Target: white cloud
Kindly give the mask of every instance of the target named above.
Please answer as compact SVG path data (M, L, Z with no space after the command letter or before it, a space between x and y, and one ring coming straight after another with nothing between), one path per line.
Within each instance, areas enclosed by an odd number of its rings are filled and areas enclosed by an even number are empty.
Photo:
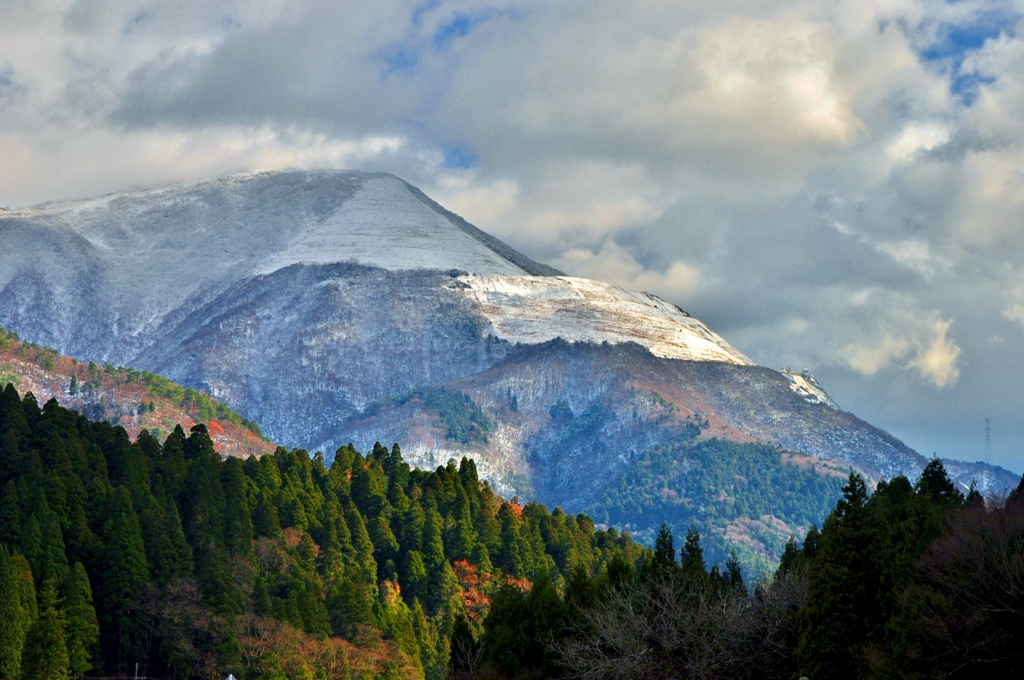
M860 327L857 339L838 348L836 358L854 370L866 376L872 376L894 365L917 372L922 380L939 389L954 385L960 377L959 358L963 351L948 334L952 322L941 318L938 312L921 310L913 299L905 296L883 296L873 308L872 324Z
M935 254L927 242L916 239L906 239L898 242L884 242L873 245L877 250L886 254L896 262L913 270L925 276L930 276L939 271L949 271L950 263L943 258Z
M910 342L902 338L896 338L889 334L885 334L882 338L870 344L852 343L842 348L839 356L846 361L851 368L867 376L874 376L878 371L887 367L894 361L905 357L911 346Z
M926 123L912 122L903 128L898 134L885 148L885 153L895 162L905 163L911 161L918 152L930 150L948 141L951 131L950 125L943 123Z
M942 407L969 415L1020 400L1024 371L998 353L1024 352L1024 334L993 345L994 324L1024 323L1024 297L1017 295L1024 259L1024 32L1008 24L982 44L949 58L925 58L930 45L952 50L948 30L984 31L992 16L1017 17L1021 8L1007 0L868 0L696 3L525 0L510 6L475 0L436 3L344 1L85 2L0 3L0 205L12 205L259 168L337 166L392 171L525 253L570 271L657 293L692 310L764 363L831 367L854 382L874 374L872 398L837 396L856 412L880 403L923 432L925 402L942 393ZM454 147L479 160L475 168L448 168L445 155ZM464 33L452 22L482 16ZM957 381L958 371L969 364L973 380ZM996 388L979 389L981 371Z
M962 350L952 339L946 337L951 321L934 321L932 328L934 334L929 345L918 348L917 356L907 364L908 368L915 368L920 372L921 376L939 388L950 386L958 380L960 373L957 362Z
M581 248L569 250L552 263L570 275L604 280L629 289L654 293L666 299L685 304L701 286L701 276L698 269L682 261L675 261L663 272L644 268L624 249L613 242L607 242L596 252Z
M1024 327L1024 304L1017 303L1009 305L1002 310L1002 314L1008 319L1019 323Z

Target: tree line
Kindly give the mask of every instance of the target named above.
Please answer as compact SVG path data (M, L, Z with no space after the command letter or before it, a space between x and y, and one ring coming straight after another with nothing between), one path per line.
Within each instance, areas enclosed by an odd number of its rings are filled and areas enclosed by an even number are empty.
M10 384L0 395L0 678L60 678L131 673L161 678L338 678L445 678L450 672L452 636L457 629L479 638L493 598L506 589L563 592L574 569L598 574L608 562L636 565L648 550L613 529L599 531L588 517L498 498L467 458L430 471L410 469L397 445L389 449L378 445L365 456L349 445L339 450L329 468L321 455L282 449L258 459L219 458L204 425L185 433L179 426L162 443L144 430L133 443L122 428L90 420L49 400L41 409L31 394L22 399Z
M851 472L840 499L820 529L812 526L801 543L792 537L773 576L745 585L734 555L723 570L706 568L697 530L690 529L677 556L670 527L663 524L653 551L633 566L612 559L598 574L574 573L561 597L526 595L505 587L496 597L480 638L453 645L453 649L480 649L453 667L465 678L487 678L494 668L500 677L569 677L590 680L635 679L858 679L1020 677L1024 671L1024 481L1005 498L984 498L973 488L961 494L936 458L914 484L905 475L881 481L871 493L862 477Z
M174 430L162 443L145 431L132 443L124 430L18 393L9 385L0 395L0 678L71 678L135 673L154 678L412 678L480 680L563 678L924 678L1019 677L1024 629L1024 484L1004 499L961 493L934 459L915 483L902 476L880 482L873 491L853 473L823 525L787 542L779 568L769 577L746 583L737 554L709 567L697 526L690 526L678 551L669 525L663 525L651 550L614 529L599 530L589 517L498 498L467 458L429 471L410 469L397 445L363 453L343 446L328 467L321 455L283 449L259 458L220 460L204 427Z

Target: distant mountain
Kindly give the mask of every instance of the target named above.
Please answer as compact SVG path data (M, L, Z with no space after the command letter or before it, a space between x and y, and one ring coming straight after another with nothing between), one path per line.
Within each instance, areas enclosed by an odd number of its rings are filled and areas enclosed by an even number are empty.
M223 456L249 457L275 451L275 446L264 437L257 424L245 419L223 404L202 393L181 386L160 376L127 368L79 362L52 349L19 341L17 334L0 328L0 390L11 383L22 396L31 393L41 408L49 399L56 399L63 407L80 412L95 421L103 421L123 427L133 441L144 428L162 441L178 424L187 432L197 423L205 424L217 451Z
M0 323L80 359L138 366L214 396L262 425L274 441L332 454L340 444L400 441L411 463L430 467L467 452L501 493L534 497L574 512L597 501L642 454L698 427L700 438L769 444L843 469L854 468L872 478L920 472L926 459L897 440L840 409L809 374L761 368L698 320L656 296L570 276L536 263L439 206L414 187L389 174L332 171L250 174L0 212ZM1013 476L988 467L982 488L997 488Z

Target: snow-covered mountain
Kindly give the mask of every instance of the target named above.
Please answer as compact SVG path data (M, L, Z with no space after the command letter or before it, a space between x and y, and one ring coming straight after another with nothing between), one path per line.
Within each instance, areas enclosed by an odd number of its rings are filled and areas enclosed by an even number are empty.
M841 411L809 374L760 368L696 318L657 297L592 280L573 278L533 261L436 204L416 188L389 174L340 171L288 171L237 175L211 181L130 191L89 200L56 202L0 213L0 325L78 358L144 368L213 394L259 424L270 437L286 445L330 448L351 440L364 447L375 439L400 441L416 463L427 465L469 452L503 492L532 489L548 502L578 504L610 482L636 455L672 436L687 423L701 423L707 436L764 441L856 467L872 477L919 470L925 459L890 436ZM440 412L415 395L427 385L468 394L495 427L486 443L458 441ZM584 481L566 486L557 480L574 474ZM585 433L576 416L589 413Z
M380 173L323 171L245 174L206 182L132 191L88 200L53 202L21 210L0 211L5 247L0 253L0 285L13 325L75 353L126 363L151 344L162 344L161 326L239 282L256 280L287 268L350 263L392 272L415 271L459 272L458 283L495 329L494 336L511 342L535 344L559 337L581 341L639 342L660 357L752 363L703 324L655 296L628 291L600 282L566 277L554 269L533 261L449 212L397 177ZM85 329L70 319L84 314Z

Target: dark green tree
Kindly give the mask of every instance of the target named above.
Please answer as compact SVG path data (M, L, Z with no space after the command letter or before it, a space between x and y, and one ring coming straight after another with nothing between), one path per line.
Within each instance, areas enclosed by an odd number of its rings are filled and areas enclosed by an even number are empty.
M93 667L92 661L99 642L99 627L94 607L91 585L85 570L81 563L76 562L71 569L65 590L64 609L67 625L66 636L70 673L76 677L82 676Z
M859 676L859 656L870 632L880 625L878 604L880 577L877 555L880 544L880 527L868 503L866 484L860 475L851 473L841 499L832 515L827 519L816 557L809 571L808 602L804 609L805 626L797 652L800 671L806 676L853 680Z
M125 662L143 657L145 631L144 612L142 608L140 598L149 579L149 573L139 521L132 506L127 491L122 488L114 493L120 496L120 512L110 524L104 558L104 571L102 581L102 604L101 621L110 638L107 649L120 670Z
M20 674L22 653L26 633L31 623L29 615L22 606L21 593L18 586L19 575L14 568L13 562L5 546L0 543L0 678L18 678Z
M683 573L692 576L702 576L706 575L706 566L704 560L703 550L700 544L701 537L695 526L691 525L688 530L682 550L680 560Z
M69 676L69 660L65 633L66 621L57 606L57 592L55 580L49 579L44 583L41 594L39 616L29 629L25 639L21 664L21 679L26 680L66 680Z

